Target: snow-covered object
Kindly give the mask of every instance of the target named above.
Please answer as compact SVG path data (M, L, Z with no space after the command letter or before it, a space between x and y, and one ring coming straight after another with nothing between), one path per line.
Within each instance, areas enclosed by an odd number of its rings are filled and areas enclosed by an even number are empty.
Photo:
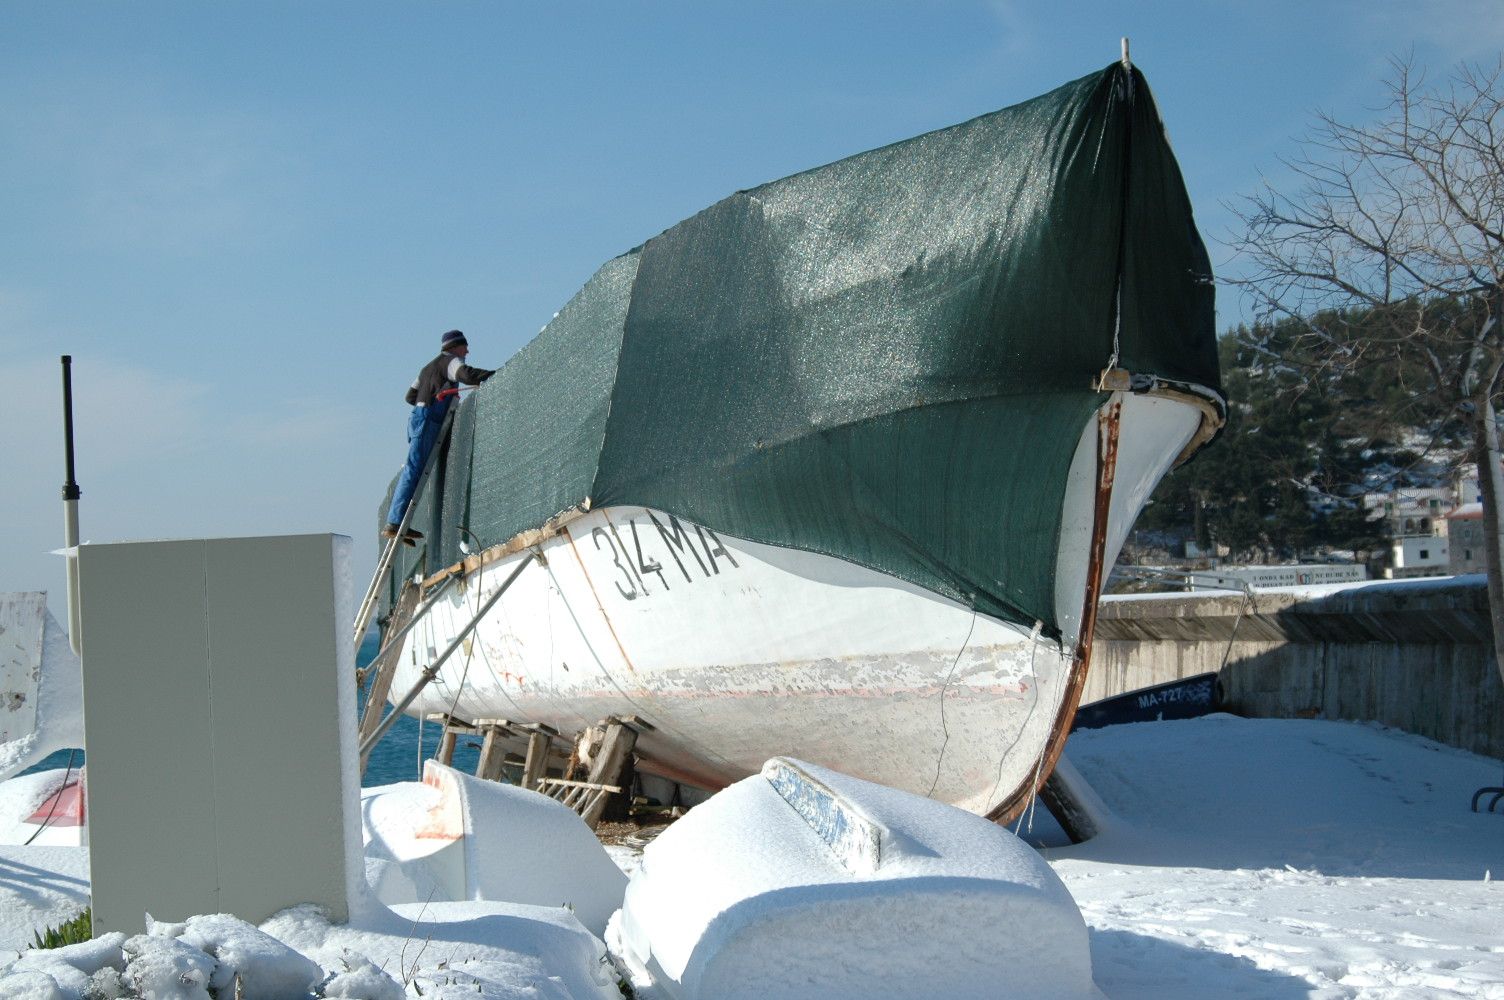
M430 760L424 766L425 793L420 797L400 786L392 786L391 807L369 795L363 808L367 841L367 871L379 899L387 905L433 899L502 901L569 908L584 926L599 937L622 900L627 879L577 814L547 796L512 785L478 779ZM413 807L425 803L426 811Z
M1093 984L1086 926L1068 891L1039 856L1005 829L951 806L795 761L775 758L760 775L738 782L699 806L646 847L610 941L628 965L680 1000L926 996L1085 1000L1102 996Z
M76 846L83 842L86 826L70 824L65 815L66 803L62 802L66 768L59 768L22 775L0 782L0 845L25 845L29 841L36 846ZM39 812L45 817L51 811L59 817L44 825L31 819ZM75 782L80 779L80 771L76 768L68 779Z
M67 966L87 977L106 967L123 968L123 947L127 936L120 932L113 932L87 941L51 949L36 949L23 952L11 967L13 971L28 969L44 971L60 966Z
M421 782L403 782L361 790L365 877L376 901L383 907L404 903L464 897L464 852L463 841L417 836L441 797L437 788Z
M325 976L320 966L247 922L228 914L192 916L184 924L155 924L149 930L153 935L174 938L207 954L217 962L208 984L221 996L234 996L237 976L243 1000L282 1000L306 995Z
M127 939L122 947L127 961L123 981L144 1000L211 1000L207 989L216 965L215 959L200 950L178 939L142 933Z
M484 901L400 904L386 911L366 913L350 925L331 924L318 908L304 905L281 912L262 925L262 929L304 954L317 958L325 968L337 974L350 970L350 954L363 955L403 983L418 984L427 1000L452 994L470 1000L621 1000L603 944L564 908Z
M9 709L5 725L0 726L0 781L34 765L57 750L81 746L83 738L81 668L79 658L71 651L66 633L45 606L45 594L0 594L0 626L0 633L10 633L0 649L0 682Z
M76 995L71 997L61 989L53 977L45 973L30 970L0 974L0 995L10 1000L76 1000Z

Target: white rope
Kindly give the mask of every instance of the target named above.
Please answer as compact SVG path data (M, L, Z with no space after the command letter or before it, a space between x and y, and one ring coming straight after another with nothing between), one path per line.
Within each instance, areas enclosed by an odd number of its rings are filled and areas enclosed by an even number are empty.
M1028 832L1032 833L1032 824L1034 809L1037 802L1040 777L1044 760L1048 752L1049 741L1048 736L1042 744L1035 768L1032 784L1030 805L1027 811ZM1039 687L1035 670L1035 654L1031 650L1030 665L1030 674L1034 684L1036 693L1035 703L1037 707L1039 696ZM1035 650L1037 650L1037 638L1042 628L1042 622L1037 622L1032 636L1035 640ZM1021 815L1014 831L1016 836L1023 825L1024 815Z
M939 705L943 739L937 758L935 776L925 797L932 797L938 783L942 770L944 755L950 738L945 713L945 696L960 659L968 646L974 630L977 614L974 608L967 635L954 659L943 683L939 695Z
M1035 671L1035 658L1043 625L1042 621L1037 621L1030 634L1031 645L1030 654L1030 675L1034 688L1034 699L1014 740L1000 755L997 775L993 788L989 794L989 802L995 799L1002 780L1004 765L1009 755L1021 740L1028 723L1038 705L1039 697L1037 678Z
M468 678L468 674L473 657L475 645L479 640L478 635L472 635L469 640L469 645L466 651L464 664L460 680L451 703L451 707L445 718L452 721L454 714ZM474 610L467 608L470 613L469 617L473 619L479 612L479 600ZM479 596L480 587L478 585L471 588Z
M1039 681L1035 674L1035 655L1039 650L1039 635L1044 629L1043 621L1036 621L1033 631L1029 633L1029 677L1035 688L1035 698L1029 708L1029 713L1024 716L1023 725L1018 726L1018 734L997 759L997 779L993 783L993 791L988 792L988 802L997 798L997 789L1003 782L1003 766L1019 741L1024 739L1024 729L1029 728L1029 720L1033 718L1033 711L1039 707Z

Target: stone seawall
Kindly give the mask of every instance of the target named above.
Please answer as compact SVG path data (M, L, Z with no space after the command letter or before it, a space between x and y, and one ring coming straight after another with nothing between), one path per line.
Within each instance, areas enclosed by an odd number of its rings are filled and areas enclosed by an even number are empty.
M1263 717L1315 717L1375 721L1481 754L1504 758L1504 688L1494 661L1485 586L1481 576L1241 594L1223 592L1105 598L1101 605L1083 703L1198 673L1219 672L1228 708L1243 715Z

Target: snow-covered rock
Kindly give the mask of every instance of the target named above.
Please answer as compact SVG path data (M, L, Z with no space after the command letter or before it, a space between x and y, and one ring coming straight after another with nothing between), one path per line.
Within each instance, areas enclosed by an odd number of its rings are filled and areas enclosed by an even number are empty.
M1035 852L1001 827L951 806L798 762L775 759L758 775L736 783L689 813L647 847L608 941L633 970L682 1000L749 998L1016 997L1032 1000L1084 1000L1101 997L1093 983L1086 925L1065 887Z

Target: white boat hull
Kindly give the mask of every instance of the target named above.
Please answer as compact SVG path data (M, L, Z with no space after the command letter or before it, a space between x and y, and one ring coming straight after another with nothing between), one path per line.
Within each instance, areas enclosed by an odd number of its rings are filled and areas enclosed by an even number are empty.
M1090 567L1098 483L1098 420L1085 425L1070 474L1057 570L1056 610L1065 637L1058 644L895 578L827 556L740 540L643 507L591 510L533 548L544 557L528 566L408 711L542 723L569 734L611 715L635 715L653 727L638 740L639 768L712 790L757 771L770 756L789 755L989 815L1040 778L1053 739L1074 709L1072 686L1082 615L1095 598ZM1150 492L1201 426L1203 410L1179 398L1116 394L1108 406L1121 405L1117 456L1102 542L1108 567ZM401 652L391 692L402 695L513 571L525 550L485 564L454 586L411 631Z

